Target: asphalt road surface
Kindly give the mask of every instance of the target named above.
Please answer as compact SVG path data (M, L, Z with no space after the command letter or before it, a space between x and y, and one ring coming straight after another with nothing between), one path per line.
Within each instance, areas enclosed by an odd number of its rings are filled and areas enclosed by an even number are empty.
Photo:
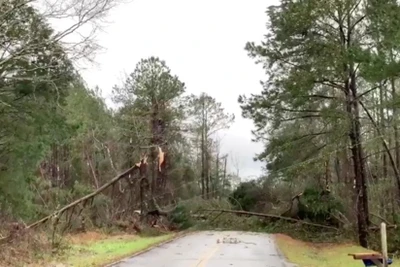
M203 232L193 233L166 244L162 245L140 255L122 261L111 266L114 267L214 267L229 267L233 266L240 267L290 267L295 266L286 262L284 258L280 253L273 240L269 235L265 234L245 232L223 232L211 231L209 232Z

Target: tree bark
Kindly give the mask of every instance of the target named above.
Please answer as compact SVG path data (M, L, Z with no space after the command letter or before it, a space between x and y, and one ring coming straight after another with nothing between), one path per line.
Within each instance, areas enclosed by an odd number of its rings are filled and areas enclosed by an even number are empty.
M224 182L223 183L223 189L225 189L226 183L226 178L227 162L227 156L229 155L225 155L224 160L224 165L223 178Z
M205 122L204 126L205 130L204 136L205 134L204 142L205 140L205 179L206 195L206 199L209 199L210 197L210 165L209 144L208 139L209 135L208 126L208 115L206 109L205 111Z
M397 125L397 117L398 111L397 113L397 108L394 104L393 107L393 127L394 131L395 147L396 164L397 170L400 166L400 148L399 133ZM391 78L391 82L392 96L394 100L395 101L396 101L397 95L395 86L395 82L394 78Z
M349 136L354 166L356 195L358 231L359 241L360 245L366 248L368 247L368 239L369 213L365 165L363 153L359 112L359 103L357 99L356 75L352 66L349 67L349 80L345 80L346 96L346 104L347 110L350 120Z
M99 188L99 183L96 172L93 166L92 162L92 158L89 154L85 148L84 151L87 163L89 166L90 171L89 172L89 176L90 174L93 178L93 179L96 189Z
M215 179L214 188L219 182L219 160L220 160L219 156L219 152L217 152L216 159L216 166ZM215 192L213 192L214 198L215 196Z
M205 111L205 107L204 98L202 98L202 116L201 135L201 186L202 196L204 200L206 198L205 189L205 181L206 177L205 168L205 159L206 161L205 154Z
M150 158L150 162L151 188L151 196L154 197L158 192L159 186L158 155L158 146L161 146L161 132L160 118L159 120L160 114L160 109L159 104L156 99L152 99L152 106L151 129L151 133L152 137L151 139Z
M204 140L204 130L202 127L201 138L201 190L203 199L205 199L205 156L204 145L205 147Z

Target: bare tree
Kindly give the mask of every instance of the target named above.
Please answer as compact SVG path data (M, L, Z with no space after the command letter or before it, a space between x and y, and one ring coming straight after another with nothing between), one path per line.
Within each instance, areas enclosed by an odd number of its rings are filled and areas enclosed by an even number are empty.
M231 154L231 158L230 156L232 167L233 167L235 171L235 175L238 177L241 177L239 176L240 172L240 169L242 165L237 155Z
M195 135L200 135L201 145L201 185L203 198L209 197L210 191L210 147L212 136L221 130L228 129L235 119L234 114L227 113L219 102L210 96L202 92L199 96L191 95L189 98L187 108L189 117L191 120L191 125L190 127Z
M60 46L72 62L78 62L78 60L85 59L93 62L96 51L102 47L96 42L97 33L105 26L105 19L111 9L124 0L2 0L0 6L0 23L1 27L0 32L0 69L4 69L4 66L17 59L26 58L36 58L41 50L49 52L56 46ZM39 38L36 33L44 27L47 27L47 34ZM53 31L45 24L50 24ZM19 32L19 36L14 35Z

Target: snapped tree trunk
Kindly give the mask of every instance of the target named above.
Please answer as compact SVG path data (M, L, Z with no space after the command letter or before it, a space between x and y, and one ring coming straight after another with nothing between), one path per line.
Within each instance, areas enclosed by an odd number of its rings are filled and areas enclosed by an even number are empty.
M157 146L160 145L159 142L160 137L159 130L159 120L158 118L160 114L158 113L160 112L158 102L154 99L152 99L152 107L151 126L150 126L152 138L151 137L150 160L149 167L150 165L151 184L150 189L151 187L151 196L153 197L157 194L158 184L157 186L158 170L158 164L157 162L158 150Z
M89 175L92 176L94 183L96 189L98 189L100 185L97 177L96 172L93 166L92 158L87 151L86 147L85 149L84 147L84 153L86 158L87 164L89 168Z

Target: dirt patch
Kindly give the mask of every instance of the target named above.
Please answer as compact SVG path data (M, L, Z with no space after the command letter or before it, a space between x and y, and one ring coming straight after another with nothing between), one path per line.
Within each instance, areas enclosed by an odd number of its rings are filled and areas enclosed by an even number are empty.
M285 242L289 244L298 245L309 245L309 243L294 239L291 237L287 235L283 234L274 234L274 237Z
M101 240L108 238L106 237L108 236L103 233L94 231L90 231L88 232L68 235L67 238L71 243L76 244L84 244Z
M135 236L137 235L127 234L112 234L114 235L107 234L97 231L90 231L88 232L70 235L67 236L68 241L72 244L77 244L75 245L83 244L87 244L96 242L104 240L131 240L139 237Z

